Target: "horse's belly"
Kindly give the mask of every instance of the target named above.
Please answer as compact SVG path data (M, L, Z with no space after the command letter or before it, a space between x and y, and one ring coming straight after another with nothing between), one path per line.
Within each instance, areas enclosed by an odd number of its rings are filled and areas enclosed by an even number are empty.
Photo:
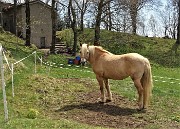
M122 80L128 77L130 75L116 73L104 73L104 77L109 79L118 80Z

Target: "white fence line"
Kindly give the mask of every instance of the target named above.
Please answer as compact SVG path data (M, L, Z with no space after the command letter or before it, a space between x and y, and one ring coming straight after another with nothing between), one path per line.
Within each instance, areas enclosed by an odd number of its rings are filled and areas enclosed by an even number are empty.
M158 76L154 76L152 77L164 79L163 78L170 80L173 80L180 81L180 79L174 78L164 77Z
M2 52L5 60L7 64L10 71L11 71L11 67L10 66L7 58L2 48Z
M0 62L2 83L3 95L4 106L5 120L7 123L8 119L8 111L7 107L6 92L5 87L4 74L3 57L4 55L4 58L7 64L10 71L11 71L12 79L12 95L14 98L14 76L13 78L14 72L14 65L15 65L21 62L29 57L34 54L35 58L34 62L35 64L34 70L35 74L37 71L36 67L37 59L39 59L41 63L41 67L43 63L44 64L48 66L50 71L50 67L63 68L64 64L59 64L59 66L56 65L56 63L50 62L51 63L47 62L43 62L42 57L41 58L38 56L37 55L36 51L35 51L29 55L23 58L16 62L11 64L11 68L5 53L4 54L3 49L0 43ZM158 81L160 82L174 84L176 83L180 85L180 79L174 78L165 77L159 76L153 76L154 78L167 79L165 80L167 81L162 80L154 79L154 81ZM82 72L82 71L90 73L94 73L92 71L86 70L82 70L72 69L71 67L71 70L74 70ZM168 81L166 80L173 80L175 80L170 82ZM68 67L73 66L71 65L67 65ZM76 68L79 68L79 66L76 66ZM65 69L69 69L70 68L65 68ZM87 68L86 66L85 68ZM177 82L174 82L175 81Z
M14 74L14 65L15 65L30 57L30 56L34 54L35 55L35 59L34 64L35 62L35 68L34 72L36 73L36 51L35 51L29 55L23 58L18 61L16 61L16 62L11 64L11 68L10 66L7 58L4 52L3 53L3 49L2 48L2 52L5 60L7 64L9 69L11 72L12 88L12 95L14 98L14 76L13 78Z
M170 82L166 80L167 81L162 80L154 79L155 82L160 82L174 84L179 84L180 86L180 79L174 78L165 77L159 76L153 76L153 78L158 78L163 79L174 80L174 81L170 81ZM62 68L64 67L62 66L65 66L65 64L59 64L59 66L56 65L58 64L51 62L43 62L42 57L40 59L39 57L37 58L41 61L41 65L44 64L50 67L54 67L59 68L57 67ZM70 68L72 69L72 70L76 70L82 72L82 71L86 72L93 73L92 71L84 70L79 70ZM66 65L69 66L69 67L73 65ZM64 68L65 69L69 69L69 68ZM174 82L175 80L177 82Z
M15 65L30 57L30 56L34 54L35 56L35 63L34 61L35 65L35 74L36 72L36 51L34 51L34 52L27 56L14 63L12 63L11 68L12 84L12 95L14 98L14 93L15 95L14 90L14 76L13 78L14 74L14 65Z

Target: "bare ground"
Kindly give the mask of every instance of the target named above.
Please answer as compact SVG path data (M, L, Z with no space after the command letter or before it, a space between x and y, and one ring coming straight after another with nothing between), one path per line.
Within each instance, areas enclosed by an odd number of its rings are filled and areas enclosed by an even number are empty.
M46 106L46 115L51 118L54 119L58 119L63 118L73 120L78 122L87 124L95 126L99 126L109 128L161 128L165 129L174 128L180 128L180 126L178 123L174 123L170 121L163 120L161 121L157 121L155 113L151 108L146 111L138 111L137 109L137 105L135 101L129 101L128 99L114 93L113 94L113 101L108 103L99 103L97 98L100 96L99 91L97 88L95 88L87 93L80 91L76 93L72 94L76 98L72 101L66 101L62 104L57 103L57 104L52 105L50 104ZM78 82L83 83L85 87L89 87L90 83L86 83L86 81L83 81L78 79L74 79L70 81L72 81L77 83ZM67 81L68 80L63 80L63 81Z

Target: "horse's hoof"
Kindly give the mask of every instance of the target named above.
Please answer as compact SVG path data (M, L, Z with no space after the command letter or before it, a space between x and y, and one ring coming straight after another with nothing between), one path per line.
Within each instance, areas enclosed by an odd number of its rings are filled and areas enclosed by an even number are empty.
M143 108L145 107L137 109L139 112L145 113L147 110L147 108Z
M106 100L107 104L108 102L112 102L112 100L108 99Z
M99 104L104 104L106 102L98 101Z
M103 104L107 101L104 99L98 98L98 101L97 99L98 103Z

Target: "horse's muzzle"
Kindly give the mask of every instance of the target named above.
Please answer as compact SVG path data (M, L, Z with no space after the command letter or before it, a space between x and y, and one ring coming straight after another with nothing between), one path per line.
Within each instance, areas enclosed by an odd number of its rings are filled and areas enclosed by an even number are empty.
M85 66L85 63L87 62L81 62L82 66Z
M82 66L85 66L86 63L86 59L85 58L81 58L81 62Z

